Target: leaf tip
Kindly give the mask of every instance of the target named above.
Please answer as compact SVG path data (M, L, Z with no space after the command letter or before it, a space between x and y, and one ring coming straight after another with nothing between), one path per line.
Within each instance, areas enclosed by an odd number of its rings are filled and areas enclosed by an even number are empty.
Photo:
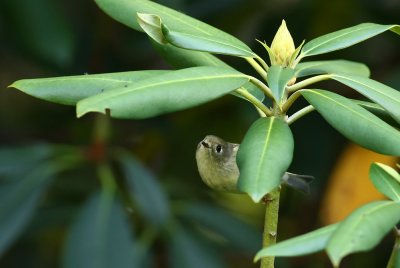
M259 253L258 252L254 258L253 259L254 264L255 263L259 261L260 259L261 258Z
M16 81L11 84L7 86L7 88L11 88L20 89L19 86L19 82L22 80L17 80L19 81Z

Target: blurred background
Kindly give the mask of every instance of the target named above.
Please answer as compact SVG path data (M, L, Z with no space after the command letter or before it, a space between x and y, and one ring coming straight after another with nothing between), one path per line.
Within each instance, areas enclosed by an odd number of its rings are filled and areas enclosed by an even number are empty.
M90 214L91 205L99 198L97 192L108 179L102 180L95 168L98 156L107 157L106 151L111 148L122 148L136 157L122 157L150 178L149 194L141 199L124 200L122 209L128 213L131 233L136 250L143 260L136 267L259 267L251 260L261 246L263 206L253 204L247 196L212 192L201 181L197 171L194 156L197 143L207 134L218 135L229 141L239 143L251 124L257 117L257 112L245 102L230 95L202 106L146 120L107 120L95 114L76 119L74 107L58 105L33 98L7 86L18 79L116 72L147 69L167 69L171 68L155 51L145 34L130 29L113 20L100 10L93 1L1 0L0 7L0 200L0 251L0 268L28 267L97 267L83 264L72 264L76 256L71 248L86 237L77 235L79 223L86 222L82 214ZM291 172L316 176L310 196L305 196L291 189L284 189L282 196L278 240L289 238L342 219L351 211L365 202L382 198L372 187L368 178L369 164L374 161L383 162L394 166L396 159L375 154L349 143L314 112L293 125L296 146ZM301 0L166 0L157 2L186 13L234 35L246 43L257 53L267 59L267 53L254 39L264 40L270 44L281 20L285 19L296 45L326 33L364 22L373 22L383 24L399 24L400 2L395 0L372 1L336 0L329 1ZM366 63L372 71L372 78L400 89L400 37L388 32L355 46L308 60L342 58ZM345 258L342 267L384 267L388 259L394 239L389 234L373 252L356 254ZM331 267L324 252L304 257L277 259L277 267ZM65 172L46 171L54 159L69 158L85 158L79 167ZM358 98L356 93L337 83L323 82L319 87L336 90L349 97ZM43 177L41 171L54 179L24 188L17 183L31 177ZM223 60L244 72L254 73L244 60L223 56ZM99 147L95 129L102 126L109 123L108 139L102 139ZM153 219L149 211L168 215L161 219ZM152 204L152 192L162 205ZM117 183L120 191L124 192L124 183ZM140 191L140 184L135 184L132 191ZM19 210L27 212L16 215L13 211ZM119 174L130 173L124 169ZM23 199L31 194L32 199Z

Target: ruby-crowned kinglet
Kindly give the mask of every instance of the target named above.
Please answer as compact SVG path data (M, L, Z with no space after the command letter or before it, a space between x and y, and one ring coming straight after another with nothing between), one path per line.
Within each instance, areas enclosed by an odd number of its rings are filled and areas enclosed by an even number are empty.
M216 136L208 135L198 144L196 152L196 159L199 173L203 181L211 188L218 191L235 192L240 192L237 188L237 183L240 173L236 161L236 156L240 145L227 142ZM313 178L312 176L300 175L286 172L282 178L282 183L290 186L304 193L310 193L309 184Z

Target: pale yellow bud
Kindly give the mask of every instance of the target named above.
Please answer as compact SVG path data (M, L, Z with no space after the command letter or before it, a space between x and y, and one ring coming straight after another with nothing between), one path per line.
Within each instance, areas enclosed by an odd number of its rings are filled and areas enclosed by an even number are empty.
M272 51L271 59L271 65L280 65L285 67L289 65L291 57L295 50L295 46L292 38L289 31L286 26L285 20L282 20L282 23L277 32L271 44L271 53Z

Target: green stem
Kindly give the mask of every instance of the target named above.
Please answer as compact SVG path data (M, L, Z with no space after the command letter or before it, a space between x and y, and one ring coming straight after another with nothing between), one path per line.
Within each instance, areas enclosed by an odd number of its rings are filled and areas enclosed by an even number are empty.
M104 194L109 197L113 197L115 191L117 187L116 184L114 175L111 168L108 163L102 163L104 164L99 164L97 170L98 176L100 180L101 186Z
M262 90L264 94L275 102L276 102L274 97L273 96L271 89L269 88L262 82L256 78L251 76L249 76L249 81L256 86L261 90Z
M400 230L396 228L395 227L394 233L395 231L395 244L392 251L389 261L387 265L387 268L398 268L400 263Z
M247 57L245 58L250 65L258 72L256 73L259 73L261 77L265 80L267 79L267 73L254 59L250 57Z
M279 206L280 190L279 186L277 189L268 194L264 197L265 207L266 211L265 216L263 236L263 248L276 244L277 230L278 222ZM274 268L274 264L275 256L269 256L261 259L261 268Z
M323 74L325 75L320 75L309 78L299 82L291 86L288 86L287 89L288 93L292 93L314 83L330 79L332 75L328 74Z
M308 105L310 106L307 106L298 111L288 118L287 121L288 125L290 125L302 117L315 110L315 109L312 105Z
M110 134L110 119L109 115L97 114L96 118L95 119L94 134L93 132L94 137L93 138L94 142L106 143L108 141Z
M250 102L257 108L263 112L266 116L272 116L272 112L260 101L251 94L245 89L242 87L238 89L237 88L236 92L245 98Z
M297 66L298 63L302 60L303 56L303 55L301 52L299 56L298 54L298 56L294 62L292 66L294 67ZM302 43L300 46L302 47L305 41L304 39Z
M268 65L261 57L257 56L256 58L260 64L261 64L265 71L268 71L269 70L269 66Z
M282 107L282 111L285 113L288 111L293 104L301 95L301 91L297 91L291 95L290 96L283 105Z

